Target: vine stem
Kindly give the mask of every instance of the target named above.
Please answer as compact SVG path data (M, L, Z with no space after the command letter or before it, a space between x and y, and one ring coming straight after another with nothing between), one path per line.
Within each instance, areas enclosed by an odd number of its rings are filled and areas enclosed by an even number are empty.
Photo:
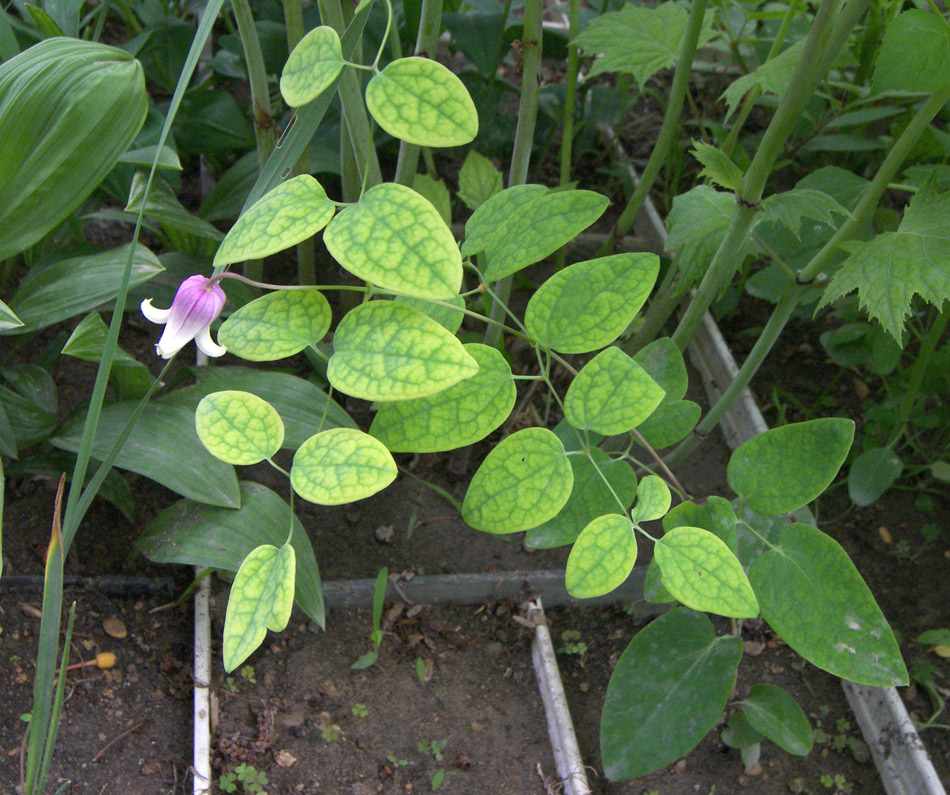
M579 49L572 45L569 49L565 83L565 98L562 116L562 134L560 148L559 184L562 188L570 183L577 81L580 61ZM569 40L573 39L578 33L580 0L569 0ZM558 250L556 260L557 269L564 266L566 258L566 246Z

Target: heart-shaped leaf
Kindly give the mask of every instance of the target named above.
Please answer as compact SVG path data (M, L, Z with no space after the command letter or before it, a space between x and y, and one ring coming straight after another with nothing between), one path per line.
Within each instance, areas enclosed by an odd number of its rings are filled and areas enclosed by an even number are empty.
M635 532L630 521L625 515L609 514L595 519L584 528L575 542L566 565L565 576L565 588L575 598L590 598L609 593L624 582L633 568L637 555L637 544Z
M270 361L294 355L309 346L315 347L328 331L331 323L331 312L329 304L321 292L315 289L274 291L242 306L223 323L218 332L219 343L227 348L228 352L250 361Z
M335 30L327 26L319 26L305 35L290 54L282 72L280 82L280 92L289 107L297 108L310 102L322 93L337 77L344 65L340 39Z
M352 502L371 496L384 488L394 481L398 473L396 465L388 449L380 442L362 431L348 428L338 428L321 432L308 439L295 453L291 470L291 485L300 496L313 503L324 505L336 505Z
M278 413L268 402L248 392L232 390L213 393L200 400L195 413L195 423L198 436L205 448L220 460L236 465L251 465L272 457L282 446L284 435L284 426Z
M635 522L653 521L662 517L669 511L672 499L669 488L663 479L654 475L647 475L640 482L637 488L637 503L633 510L632 517Z

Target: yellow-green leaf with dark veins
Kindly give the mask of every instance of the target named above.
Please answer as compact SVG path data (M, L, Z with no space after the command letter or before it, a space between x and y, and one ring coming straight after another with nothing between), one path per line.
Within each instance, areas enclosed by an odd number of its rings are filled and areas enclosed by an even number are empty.
M413 400L381 403L369 431L393 452L439 452L469 445L484 438L504 422L514 406L517 392L508 363L498 350L478 343L463 346L478 364L478 373L434 395Z
M565 418L576 428L594 430L605 435L613 435L628 431L646 419L662 401L664 392L639 364L616 347L609 347L597 355L584 366L572 382L565 397Z
M396 302L380 300L362 304L349 312L340 323L334 335L334 351L328 363L327 377L334 388L358 398L377 401L409 400L435 394L477 373L478 365L459 340L435 321L410 307Z
M431 318L437 322L452 334L456 333L461 325L464 316L465 300L459 294L449 299L437 303L407 296L397 296L394 300L398 303L402 303L415 309Z
M633 568L637 555L637 543L635 533L629 519L625 516L617 514L608 514L595 519L586 526L575 542L566 565L565 576L565 587L571 595L577 598L590 598L609 593L624 582Z
M683 526L675 528L656 541L654 553L661 571L663 584L673 596L683 604L696 610L737 618L756 617L759 611L758 602L742 566L723 541L708 531L696 527Z
M491 451L473 477L463 502L462 518L475 529L497 534L513 533L532 528L555 516L568 500L573 486L573 472L561 441L549 430L542 428L529 428L517 432L506 438Z
M461 247L462 254L467 257L478 253L489 247L497 239L504 235L511 219L521 216L524 210L538 197L549 192L545 186L536 184L514 185L494 194L483 201L465 223L465 238Z
M278 633L286 627L292 611L295 586L295 555L293 546L285 544L279 548L265 544L254 549L244 560L235 576L230 593L224 627L222 648L225 671L231 672L244 662L260 645L265 638L267 628Z
M231 353L249 361L270 361L294 355L309 346L316 346L330 328L331 312L328 302L318 289L308 289L275 291L244 305L230 316L219 329L218 340Z
M326 26L319 26L305 35L290 54L281 74L280 91L287 105L293 108L301 107L319 96L336 78L343 66L341 43L338 35L333 28Z
M392 483L397 474L397 467L388 449L378 440L359 430L347 428L337 428L318 433L308 439L295 453L291 470L291 485L300 496L313 503L324 505L344 504L371 496Z
M393 61L371 79L366 88L366 105L373 117L385 131L397 138L412 144L434 147L452 147L471 143L478 131L478 115L473 101L461 80L444 66L428 58L408 57Z
M843 418L822 418L771 429L750 439L734 451L727 466L727 479L730 486L753 510L766 515L788 513L809 503L823 492L833 480L848 454L854 435L854 421Z
M639 483L637 489L637 502L632 511L632 517L635 522L651 521L662 518L669 511L671 503L671 494L669 488L663 479L654 475L647 475Z
M210 393L200 401L195 412L195 423L198 437L207 450L218 459L234 465L251 465L272 457L281 447L284 437L284 425L277 411L265 400L249 392L233 390Z
M324 234L324 241L330 253L341 266L358 277L380 287L420 298L436 300L450 299L459 293L462 277L461 255L452 233L431 203L409 187L391 183L383 183L368 190L358 203L341 211L328 226Z
M239 218L220 245L214 257L214 266L218 267L245 260L260 259L291 247L311 237L324 228L334 215L336 207L328 198L320 183L310 175L302 174L286 181L264 195Z
M559 271L542 284L531 298L525 312L525 324L529 334L542 344L562 353L584 353L602 348L616 340L635 317L652 290L659 268L659 258L654 254L637 252L620 254L577 263Z

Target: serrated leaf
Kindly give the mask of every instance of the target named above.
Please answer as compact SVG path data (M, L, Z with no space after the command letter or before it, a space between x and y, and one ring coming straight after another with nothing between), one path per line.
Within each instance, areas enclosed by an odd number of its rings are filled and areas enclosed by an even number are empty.
M462 514L464 520L475 529L497 534L513 533L536 527L556 515L568 500L573 486L573 472L560 440L549 430L542 428L529 428L517 432L506 438L489 453L473 477L463 501Z
M249 361L270 361L294 355L309 346L315 347L328 331L331 323L331 309L324 295L317 289L276 290L252 301L231 314L218 330L218 341L231 353Z
M734 194L717 191L710 186L700 185L674 198L672 208L668 218L669 236L667 240L667 248L676 254L680 275L677 289L683 292L701 281L723 239L735 213L736 206ZM755 255L755 249L750 239L746 239L736 257L734 266L737 271L746 258Z
M857 289L860 304L896 341L901 342L905 322L916 294L939 308L950 296L950 226L946 223L950 213L950 192L938 194L931 181L913 197L896 232L885 232L864 243L851 244L851 252L826 289L818 309Z
M272 457L282 446L284 435L284 426L278 413L268 402L248 392L231 390L212 393L199 402L195 414L196 431L200 440L207 450L218 459L234 465L251 465Z
M158 563L172 563L237 571L245 557L256 547L263 544L281 545L291 528L296 564L295 589L297 602L305 613L322 627L324 623L324 607L320 575L307 532L282 498L269 489L257 483L242 481L240 485L240 508L222 508L203 505L187 499L180 500L153 519L136 542L137 548L152 561Z
M294 549L290 544L285 544L279 548L269 545L259 546L245 558L234 579L230 592L223 634L222 652L225 671L231 672L244 662L260 645L266 635L266 630L281 631L286 627L292 611L294 592L295 562Z
M431 203L447 226L451 225L452 220L451 213L451 198L447 187L443 180L434 178L427 174L418 173L413 176L412 188Z
M383 129L396 138L418 146L443 147L459 146L472 142L478 131L478 115L473 101L461 80L443 65L427 58L409 57L393 61L371 79L366 88L366 104L369 111Z
M637 634L620 657L613 671L608 685L601 719L600 742L605 774L612 781L642 776L661 768L694 748L720 718L733 686L742 651L741 639L733 636L716 637L712 624L706 616L683 609L674 609L655 620Z
M633 358L665 392L661 405L681 400L685 395L688 385L688 376L682 352L670 337L662 337L651 342L636 353Z
M764 94L771 94L781 97L788 87L805 45L805 40L801 39L791 45L776 56L762 64L756 69L732 82L723 93L722 97L726 102L730 117L747 92L756 86Z
M241 215L223 240L214 257L214 266L218 267L237 262L263 258L291 247L317 234L333 217L337 207L328 198L325 191L318 181L308 174L301 174L282 183L264 195Z
M637 544L635 532L629 519L625 515L610 514L597 517L585 527L575 542L566 565L565 576L565 588L575 598L591 598L608 593L623 583L632 571L637 555Z
M498 350L476 343L463 346L465 350L476 362L479 370L476 374L435 395L408 401L387 402L380 405L369 432L384 443L392 452L440 452L470 445L482 439L501 425L514 407L517 392L508 363Z
M619 72L632 74L642 90L649 78L662 69L670 67L679 56L682 40L687 28L688 13L684 6L667 1L652 8L630 4L615 12L607 13L591 21L583 32L572 40L572 44L578 47L583 54L592 56L603 54L592 65L589 76L593 77L604 72ZM701 47L715 35L712 29L712 14L706 14L697 46Z
M637 430L647 443L655 450L659 450L677 443L687 436L696 427L701 415L701 409L699 405L690 400L679 400L670 403L662 402L650 416L637 426Z
M681 526L675 528L656 541L654 553L661 571L663 584L676 599L688 607L733 618L750 618L758 615L759 607L751 585L739 562L722 540L708 531L697 527Z
M847 482L849 496L855 505L862 507L873 504L884 492L891 487L904 470L904 464L900 457L888 447L877 447L865 451L853 461L849 470Z
M794 523L782 529L780 544L762 555L752 563L749 574L765 620L789 646L814 665L844 679L872 686L898 686L907 684L908 676L893 634L867 586L841 546L830 537L809 525Z
M706 177L718 185L736 193L741 191L744 175L742 170L723 151L712 145L701 141L694 141L691 153L704 167L699 173L699 177Z
M659 257L649 253L626 253L576 263L556 273L541 285L530 299L525 311L525 324L529 334L541 344L562 353L585 353L607 346L620 336L637 314L653 288L659 268Z
M378 401L407 400L432 395L476 374L479 366L458 340L435 321L408 306L390 301L370 301L351 310L340 323L334 335L334 352L328 364L327 377L333 387L351 396Z
M324 233L324 241L331 255L346 269L358 277L384 288L416 297L435 300L450 299L459 293L462 276L461 255L452 234L432 204L409 187L391 183L382 183L366 191L359 203L346 208L334 217Z
M850 217L851 213L834 198L823 191L805 188L796 188L766 198L761 204L761 211L756 223L765 222L773 222L783 224L796 238L800 239L802 217L834 227L834 215Z
M804 756L810 753L814 742L811 727L806 716L794 698L781 688L774 685L761 683L753 686L747 697L740 702L744 716L755 730L774 742L790 754Z
M757 512L768 515L787 513L808 504L829 486L849 453L854 433L854 421L842 418L823 418L772 429L753 437L734 451L727 467L727 479L731 488Z
M344 64L339 36L333 28L326 26L319 26L305 35L290 54L283 69L280 80L280 91L288 107L297 108L313 100L331 85L342 69Z
M469 150L460 170L458 197L469 209L475 210L491 197L503 190L503 181L501 173L497 170L491 161L474 150Z
M637 488L637 502L632 513L632 517L635 522L653 521L662 517L669 511L672 499L669 488L663 479L654 475L646 475L640 482Z
M525 543L531 548L550 548L573 543L588 524L603 514L620 510L628 510L634 499L637 487L637 478L630 464L621 460L611 460L607 453L594 446L590 451L590 457L575 455L569 458L573 474L573 485L569 499L557 515L537 527L528 530ZM618 497L623 505L617 502Z
M635 361L616 347L609 347L596 356L581 369L569 387L564 400L565 418L576 428L594 430L605 435L613 435L628 431L646 419L660 403L664 395L663 391Z
M888 91L901 91L929 93L945 86L950 80L950 31L945 21L939 15L923 9L910 9L902 13L887 26L876 61L871 85L873 93Z
M391 454L380 441L357 429L339 428L321 432L309 438L295 453L291 470L291 485L300 496L311 502L322 505L339 505L366 498L382 490L396 479L398 471Z

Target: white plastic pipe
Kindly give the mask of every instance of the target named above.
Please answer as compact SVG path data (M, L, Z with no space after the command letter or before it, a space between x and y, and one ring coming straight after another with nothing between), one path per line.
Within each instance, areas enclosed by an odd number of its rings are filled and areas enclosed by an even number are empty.
M194 774L193 789L194 795L209 795L212 786L210 759L210 682L211 678L210 593L209 577L204 577L199 583L195 592L194 633L194 719L193 762ZM203 571L201 567L195 567L196 577Z

